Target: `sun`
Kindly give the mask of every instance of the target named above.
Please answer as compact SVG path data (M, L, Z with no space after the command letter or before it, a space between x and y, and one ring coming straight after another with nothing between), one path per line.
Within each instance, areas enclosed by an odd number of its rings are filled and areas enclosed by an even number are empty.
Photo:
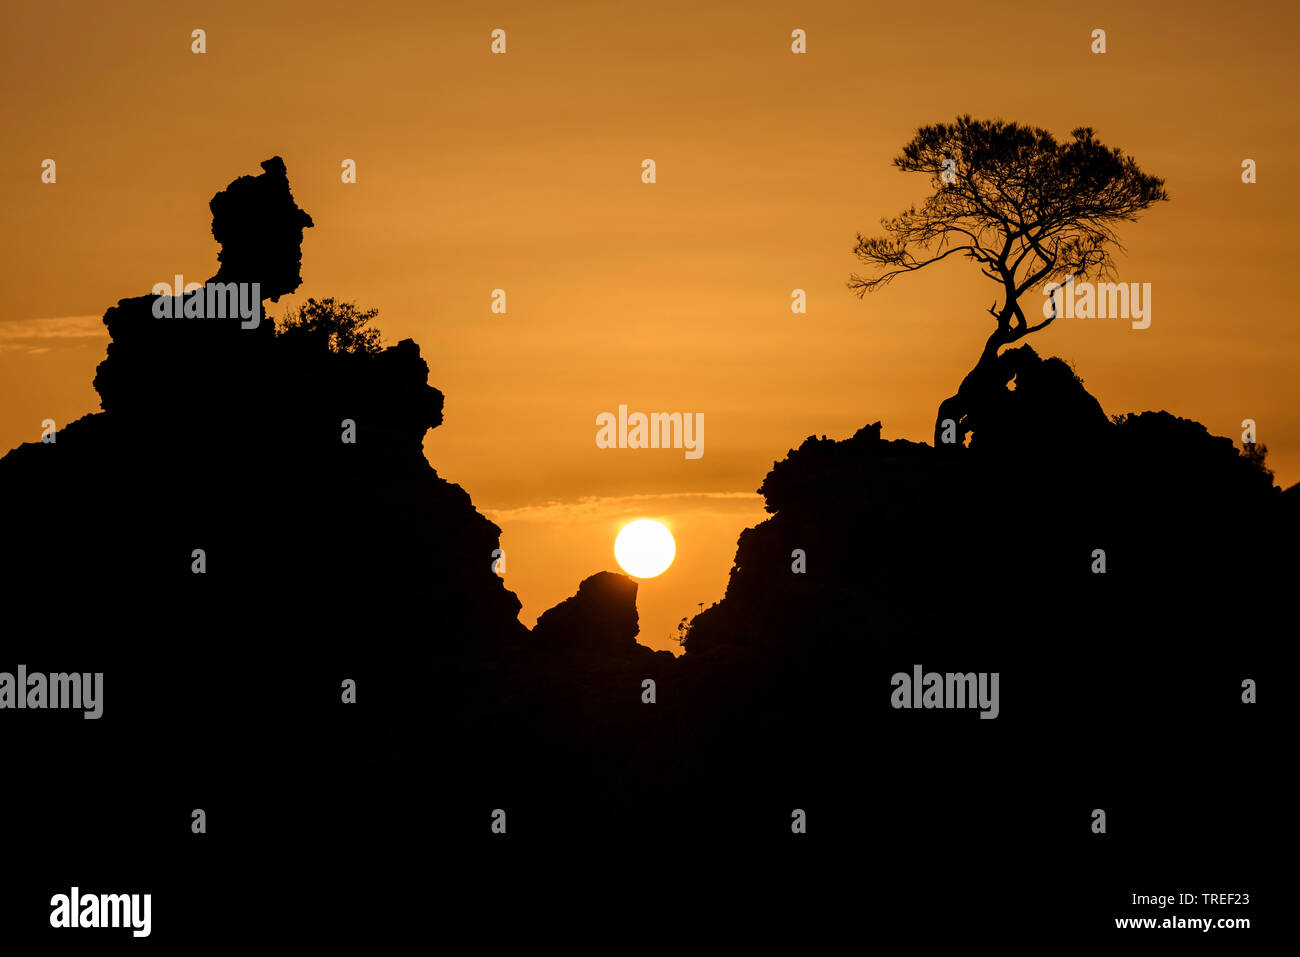
M674 540L668 529L658 521L642 519L630 523L622 528L617 537L614 546L615 557L621 567L630 575L637 578L652 578L661 574L672 564L676 549Z

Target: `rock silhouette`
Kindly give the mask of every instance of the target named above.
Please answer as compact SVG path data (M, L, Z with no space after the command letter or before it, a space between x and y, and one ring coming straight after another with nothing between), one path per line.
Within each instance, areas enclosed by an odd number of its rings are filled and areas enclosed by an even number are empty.
M148 743L155 760L111 806L119 823L78 848L83 861L137 859L143 876L179 854L170 819L202 796L229 830L212 858L246 870L269 840L304 868L346 853L358 868L412 841L414 803L437 825L437 854L476 874L490 808L509 808L513 830L599 844L618 836L766 847L786 836L796 807L834 842L835 867L888 860L903 904L910 875L933 874L933 851L996 834L1027 873L1040 866L1035 840L1099 802L1122 808L1164 854L1191 854L1176 841L1203 805L1135 807L1131 794L1196 793L1209 802L1230 800L1230 787L1205 780L1204 749L1219 749L1266 780L1272 763L1255 712L1239 704L1241 678L1271 673L1276 649L1265 622L1280 620L1296 575L1297 488L1281 493L1264 467L1197 423L1155 411L1110 419L1066 363L1023 346L999 357L1011 386L968 411L969 455L951 456L868 425L847 440L808 438L762 480L769 519L741 534L725 597L693 619L682 659L637 645L636 582L601 571L527 629L518 622L519 602L491 569L500 531L424 459L422 437L442 423L443 401L417 344L408 338L374 355L329 352L274 333L273 319L155 319L153 295L121 300L104 315L113 341L95 379L103 410L68 424L51 444L26 443L0 459L0 484L13 504L0 570L17 596L6 623L32 665L54 658L45 636L58 635L58 666L104 670L115 735ZM302 236L313 220L293 202L283 161L275 157L213 198L213 234L222 245L215 281L256 283L272 301L299 288ZM78 813L78 781L114 779L119 751L87 751L75 767L60 763L57 733L16 737L10 759L50 782L50 801L30 816L31 834L56 835ZM920 664L942 671L1000 672L1004 697L1000 717L891 709L889 675ZM1057 871L1087 875L1100 867L1085 830L1051 845ZM1192 849L1209 863L1262 838L1246 818ZM1162 737L1159 756L1125 743L1135 730L1183 725L1199 714L1195 738ZM253 890L283 894L268 875L252 874ZM340 705L342 680L356 681L357 705Z
M269 315L249 329L237 318L156 318L152 295L122 300L104 315L113 340L96 377L103 408L60 429L53 443L25 443L0 459L0 484L11 502L23 503L7 529L0 572L26 602L13 608L8 625L34 660L52 652L36 638L57 629L60 664L105 672L119 733L138 733L167 759L166 784L156 779L144 790L155 800L222 782L235 816L250 815L247 838L260 834L253 802L234 796L252 780L274 793L314 787L361 806L393 785L387 773L340 783L329 770L342 760L375 761L401 776L396 755L437 747L436 734L453 735L438 715L466 714L474 682L447 679L449 668L478 675L475 663L528 636L518 619L519 602L490 567L500 530L477 511L463 489L442 479L423 457L422 437L442 422L443 396L427 382L429 368L415 342L406 339L374 355L329 352L300 337L277 337ZM258 177L241 177L213 200L214 235L223 243L216 278L261 283L261 292L272 299L298 288L301 233L312 221L292 200L282 161L275 157ZM51 741L35 737L15 746L39 767L49 767ZM361 719L338 710L342 680L357 681ZM146 838L162 825L146 803L131 807ZM90 753L86 772L114 777L113 757ZM432 739L417 731L425 720L438 729ZM332 804L313 813L333 821ZM356 441L343 441L350 422Z
M516 632L517 601L488 568L500 531L475 511L463 491L439 478L422 455L423 435L442 422L443 395L427 383L428 367L414 341L404 340L374 356L331 353L274 333L274 320L264 316L255 328L243 328L238 318L155 318L153 295L122 300L104 315L112 340L95 379L104 411L69 424L52 444L27 443L4 458L4 481L33 503L44 503L40 516L8 552L25 575L67 575L69 538L50 534L49 522L117 553L113 561L95 561L87 576L104 587L118 574L137 580L192 583L190 550L202 547L210 560L209 576L237 575L262 586L277 581L315 593L382 582L417 583L427 602L451 617L470 603L477 626L491 618L494 635ZM277 157L263 163L262 175L241 177L213 198L213 234L222 244L215 282L255 282L272 301L298 288L303 230L313 222L292 200L283 162ZM355 424L356 442L344 443L345 419ZM482 562L465 560L476 551Z

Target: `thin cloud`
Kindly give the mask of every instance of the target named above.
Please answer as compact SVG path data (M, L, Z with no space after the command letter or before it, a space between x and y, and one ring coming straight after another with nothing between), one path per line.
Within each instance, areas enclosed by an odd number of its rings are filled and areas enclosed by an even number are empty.
M48 352L52 346L75 345L91 339L106 339L108 334L101 317L91 315L38 318L0 321L0 351L21 352L32 355Z
M559 525L601 521L626 512L662 511L669 508L675 511L689 511L694 514L711 513L723 515L754 507L761 507L762 497L753 492L680 492L650 495L610 496L586 496L570 501L552 501L542 504L504 509L483 508L482 512L495 523L537 522ZM724 502L734 503L732 508L720 507Z
M90 315L24 319L0 322L0 343L10 343L32 340L97 338L108 337L101 316Z

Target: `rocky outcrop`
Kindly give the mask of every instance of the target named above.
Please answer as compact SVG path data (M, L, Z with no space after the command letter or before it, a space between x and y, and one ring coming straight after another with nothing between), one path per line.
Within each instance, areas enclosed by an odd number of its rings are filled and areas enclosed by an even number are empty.
M22 445L0 460L0 484L25 507L4 543L4 565L18 582L55 582L68 591L116 603L147 590L147 605L159 617L192 618L195 600L216 603L190 624L200 633L222 630L260 636L264 654L292 656L293 640L269 640L270 633L306 635L323 654L353 648L363 632L370 648L401 647L437 655L494 654L526 633L517 620L519 602L490 568L500 531L476 510L464 490L442 479L423 457L423 436L442 422L443 395L428 383L429 367L416 343L406 339L376 354L330 352L292 336L279 337L263 305L299 288L303 232L313 221L294 201L281 159L263 162L261 175L240 177L212 199L213 235L221 245L218 271L194 297L220 283L258 289L254 317L167 315L170 297L148 295L122 300L104 315L112 340L95 378L103 410L62 428L54 442ZM71 610L96 627L96 601ZM144 649L165 638L144 630L131 644ZM429 623L418 630L390 625L404 616ZM203 552L204 572L195 574L196 551Z
M1023 754L1058 785L1096 741L1177 713L1184 695L1233 702L1213 681L1259 671L1257 623L1281 612L1295 574L1296 493L1280 494L1261 465L1196 423L1161 412L1109 419L1068 365L1023 347L1006 354L1007 387L972 412L970 447L950 450L886 437L878 422L841 441L810 437L773 467L759 488L771 517L740 535L725 598L693 619L682 659L637 645L636 582L608 571L591 576L528 631L518 621L519 603L491 568L500 531L424 460L422 437L443 422L443 400L417 343L407 339L377 353L328 351L300 336L277 336L258 299L258 320L159 317L155 295L122 300L104 316L113 339L96 379L104 410L0 458L0 486L10 506L0 570L13 596L6 630L29 665L52 644L84 671L106 661L115 728L171 743L169 775L208 788L213 778L331 794L397 843L403 815L385 815L392 794L410 795L434 774L457 820L476 820L505 803L553 823L581 805L585 829L749 834L786 826L791 810L843 799L843 778L867 746L883 777L911 781L938 747L954 781L992 774L1016 782ZM259 177L242 177L212 203L222 281L252 283L271 300L298 288L305 213L294 204L282 163L270 159ZM888 676L916 665L1002 674L1007 693L993 766L982 763L976 719L934 740L923 721L891 725ZM338 708L341 680L356 680L361 706ZM336 781L341 759L366 773ZM1146 774L1138 756L1122 772ZM658 810L691 806L684 819ZM1213 648L1215 669L1198 667Z

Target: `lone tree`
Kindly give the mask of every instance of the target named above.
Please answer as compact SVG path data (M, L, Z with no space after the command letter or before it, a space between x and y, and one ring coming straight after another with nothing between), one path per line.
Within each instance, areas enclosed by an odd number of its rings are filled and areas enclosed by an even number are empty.
M1001 299L988 308L996 323L977 362L954 395L940 405L935 427L934 444L964 445L984 396L1005 387L1015 374L1014 368L998 361L1000 349L1052 324L1056 311L1031 324L1021 307L1019 299L1038 284L1114 276L1112 249L1123 250L1113 229L1116 223L1133 220L1154 203L1168 199L1162 179L1143 173L1132 158L1097 141L1091 128L1075 129L1069 141L1060 143L1045 129L961 116L955 123L922 127L893 162L902 171L929 173L934 191L918 209L916 205L895 218L881 220L886 236L870 238L858 234L855 255L874 269L871 276L854 275L848 285L860 297L902 276L957 254L977 262L982 273L999 286Z

